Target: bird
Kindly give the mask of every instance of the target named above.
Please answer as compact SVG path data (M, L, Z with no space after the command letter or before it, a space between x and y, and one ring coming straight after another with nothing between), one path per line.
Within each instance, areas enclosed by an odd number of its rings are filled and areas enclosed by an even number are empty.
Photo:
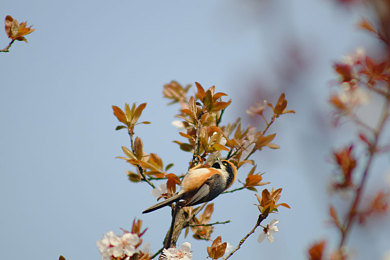
M146 209L141 213L148 213L169 205L175 202L179 202L181 207L193 206L205 202L211 201L227 189L234 183L237 174L237 170L233 163L227 160L217 160L210 168L200 168L201 165L191 168L184 177L181 184L181 190L175 195Z

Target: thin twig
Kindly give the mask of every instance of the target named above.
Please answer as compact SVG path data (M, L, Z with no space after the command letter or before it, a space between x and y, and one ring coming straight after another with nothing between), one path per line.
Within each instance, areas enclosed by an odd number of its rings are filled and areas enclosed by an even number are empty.
M157 256L162 252L164 248L163 247L161 248L149 259L153 259Z
M146 177L144 173L143 172L143 168L139 165L137 165L139 172L142 177L142 180L149 184L152 188L156 188L154 184L150 182L151 181L147 178Z
M251 231L241 240L235 249L231 252L230 253L227 257L223 258L223 260L226 260L232 256L236 251L240 249L241 245L245 242L247 238L253 234L257 228L258 227L259 227L262 221L267 218L268 214L268 211L261 214L260 214L255 225Z
M349 209L347 218L343 226L344 227L341 231L341 238L339 244L339 251L344 247L347 238L350 232L352 225L355 220L356 214L357 213L359 204L364 188L367 181L366 180L370 171L373 160L375 155L377 151L377 148L379 144L379 139L390 115L389 113L390 105L390 97L386 95L386 102L383 108L381 118L376 129L373 129L374 139L372 143L369 147L369 157L364 168L363 175L361 179L360 183L356 191L355 196L351 205Z
M8 46L3 49L0 50L0 52L9 52L9 49L15 41L14 38L9 44Z
M232 193L246 188L247 187L244 186L231 190L223 192L223 194L226 193Z
M226 220L228 221L218 222L217 222L206 224L191 224L187 226L191 227L195 227L204 226L202 227L212 226L220 224L225 224L230 223L230 220Z

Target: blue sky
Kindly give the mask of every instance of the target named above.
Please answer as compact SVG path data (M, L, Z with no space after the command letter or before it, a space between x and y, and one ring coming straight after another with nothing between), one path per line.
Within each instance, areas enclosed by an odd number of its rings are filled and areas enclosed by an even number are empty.
M366 34L356 31L354 25L363 12L341 9L329 1L279 1L231 0L186 2L182 1L93 1L3 0L0 17L8 15L33 25L36 31L26 37L30 43L16 42L7 54L1 54L0 105L1 126L0 133L0 200L2 207L0 226L3 234L0 245L0 259L57 259L61 253L68 259L100 259L96 241L111 229L120 234L120 228L129 228L134 217L141 218L148 230L143 241L150 241L152 253L158 250L170 222L169 209L142 216L141 211L155 202L148 185L128 183L125 171L129 166L114 157L122 154L120 147L129 143L126 132L115 132L116 120L112 114L111 104L123 107L124 103L148 103L142 118L153 124L136 128L136 133L144 140L145 151L158 153L166 164L174 162L173 172L181 173L185 171L189 155L180 152L172 141L180 138L172 124L177 109L162 98L162 86L174 79L185 85L198 81L205 87L216 85L217 90L225 92L233 99L226 121L242 115L246 121L245 108L258 98L254 81L259 80L267 86L271 101L275 101L281 90L286 92L289 105L298 114L285 116L278 125L276 141L283 149L261 152L255 159L272 186L283 187L282 200L292 206L291 210L282 209L276 217L281 221L273 244L257 244L258 231L232 259L257 259L258 254L277 259L302 259L312 241L334 236L325 223L327 212L327 182L332 168L327 162L332 144L327 140L339 140L332 134L323 142L320 127L330 127L329 108L326 103L330 82L333 78L331 63L360 46L373 44ZM213 221L231 219L231 224L216 227L214 238L219 235L234 246L252 227L257 219L254 196L247 190L218 198ZM310 65L306 72L294 81L282 87L273 67L284 64L282 49L287 39L295 39L303 48ZM195 259L205 259L207 242L181 238L179 242L191 241ZM373 250L378 258L386 247L379 242ZM9 43L5 33L0 33L1 49ZM321 125L317 125L316 111L325 116ZM365 235L375 237L377 229L372 227Z

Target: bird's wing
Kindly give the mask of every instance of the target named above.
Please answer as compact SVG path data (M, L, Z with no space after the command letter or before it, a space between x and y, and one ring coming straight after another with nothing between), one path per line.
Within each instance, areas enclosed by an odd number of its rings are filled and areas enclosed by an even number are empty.
M222 185L222 176L219 174L215 174L207 179L207 181L203 184L191 198L191 199L186 202L186 206L196 205L197 204L212 200L213 199L219 195L224 190Z
M203 184L195 194L196 195L192 196L190 200L186 202L186 206L189 206L198 204L203 202L203 198L204 200L206 196L207 197L210 192L210 188L209 184L205 183L206 184Z

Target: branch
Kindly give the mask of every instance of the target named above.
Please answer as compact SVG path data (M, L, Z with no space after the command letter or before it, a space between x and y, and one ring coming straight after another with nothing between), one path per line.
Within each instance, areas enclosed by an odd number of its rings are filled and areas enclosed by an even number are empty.
M9 49L15 41L14 38L9 44L8 46L3 49L0 50L0 52L9 52Z
M232 193L237 191L242 190L246 188L247 187L244 186L231 190L223 192L223 194L228 193Z
M193 227L204 226L204 227L208 226L212 226L220 224L225 224L230 223L230 220L226 220L228 221L218 222L217 222L206 224L191 224L186 226Z
M223 258L223 260L226 260L231 257L234 253L240 249L241 245L245 242L247 238L253 234L257 228L258 227L259 227L262 221L267 218L269 211L268 213L268 209L267 211L259 215L258 219L255 225L251 231L241 240L235 249L231 252L230 253L227 257Z
M150 180L145 176L143 168L139 165L137 163L137 167L141 176L142 176L142 180L149 184L152 188L156 188L154 184L150 182Z
M358 210L359 203L365 186L368 175L370 171L373 160L378 149L379 141L380 136L383 132L385 125L390 116L389 112L390 106L390 97L386 95L386 101L383 108L381 117L379 121L376 129L373 129L374 138L373 142L369 147L369 157L364 168L363 175L361 179L360 183L356 191L355 196L351 205L348 211L348 216L345 221L344 228L340 230L342 235L339 244L339 251L344 247L347 238L351 230L353 222L355 221L356 214Z
M161 248L149 259L153 259L157 256L162 252L164 248L163 247Z

